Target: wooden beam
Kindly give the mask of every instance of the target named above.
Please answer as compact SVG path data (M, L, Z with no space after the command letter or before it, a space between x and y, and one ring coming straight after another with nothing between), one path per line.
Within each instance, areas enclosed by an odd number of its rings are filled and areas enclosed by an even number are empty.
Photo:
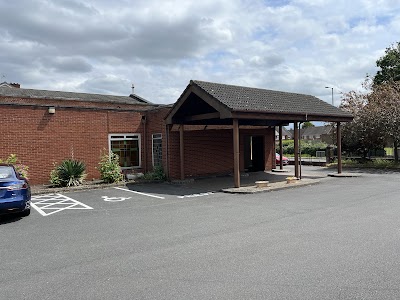
M342 153L341 140L341 126L340 122L337 122L337 150L338 164L337 166L338 170L338 174L341 174L342 172L342 158L341 151Z
M286 121L303 121L305 118L305 116L299 115L294 115L278 113L248 112L232 112L232 118L243 119L258 119L265 120Z
M195 94L205 102L212 107L217 111L220 113L221 118L232 118L231 111L223 104L218 100L198 86L194 83L191 82L193 88L192 91Z
M215 119L219 119L220 117L220 113L218 112L212 112L214 113L199 114L197 115L187 116L183 118L183 121L187 122L194 121L202 120Z
M280 169L283 170L283 145L282 138L283 132L282 125L280 125L279 128L279 147L280 163Z
M297 122L314 121L337 122L348 122L352 121L353 117L337 116L314 115L296 114L290 114L278 112L254 112L256 111L250 112L240 112L236 111L232 113L232 118L245 119L257 119L272 120L279 121L292 122L299 121Z
M182 123L180 126L180 174L181 180L183 180L185 179L184 166L184 126Z
M298 122L294 122L294 149L295 161L294 160L295 167L295 177L298 178L299 178L299 140L299 135Z
M234 166L234 187L239 189L240 185L240 167L239 138L239 128L238 121L237 119L233 119L233 136Z

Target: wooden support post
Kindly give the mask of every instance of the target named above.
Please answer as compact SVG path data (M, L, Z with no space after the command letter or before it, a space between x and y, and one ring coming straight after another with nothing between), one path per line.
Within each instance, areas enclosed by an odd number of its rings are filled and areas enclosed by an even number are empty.
M299 178L299 139L299 135L298 122L294 122L294 152L295 158L294 162L295 166L295 177L298 178Z
M180 174L181 180L183 180L185 179L184 166L184 126L182 123L180 126Z
M234 166L234 187L239 189L240 185L240 163L239 142L239 128L238 119L233 119L233 136Z
M342 172L342 158L341 151L342 153L341 146L341 123L339 122L337 122L337 156L338 162L337 166L338 170L338 174L341 174Z
M283 129L281 128L284 126L280 125L279 126L279 147L280 163L280 169L283 170L283 150L282 133Z

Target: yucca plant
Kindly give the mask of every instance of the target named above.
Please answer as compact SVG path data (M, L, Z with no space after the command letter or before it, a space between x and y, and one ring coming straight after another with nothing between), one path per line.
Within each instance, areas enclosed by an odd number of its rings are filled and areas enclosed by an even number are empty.
M86 176L85 172L86 168L84 163L78 160L70 159L65 160L52 171L51 175L51 179L52 183L57 185L64 186L77 186L83 183Z

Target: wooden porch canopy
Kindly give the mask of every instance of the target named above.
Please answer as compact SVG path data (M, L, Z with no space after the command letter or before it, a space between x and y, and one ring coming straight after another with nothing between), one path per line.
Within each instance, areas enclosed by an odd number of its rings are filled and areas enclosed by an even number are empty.
M339 153L340 147L340 122L347 122L352 120L352 115L313 96L309 95L230 85L192 80L172 108L165 119L167 125L180 124L181 160L181 174L182 180L184 175L183 160L183 137L184 125L233 125L234 167L235 188L240 186L239 162L239 125L264 126L277 126L281 127L286 124L294 123L295 135L295 176L298 177L298 122L313 121L338 122L338 160L340 157ZM341 160L338 165L338 172L342 172L339 168Z

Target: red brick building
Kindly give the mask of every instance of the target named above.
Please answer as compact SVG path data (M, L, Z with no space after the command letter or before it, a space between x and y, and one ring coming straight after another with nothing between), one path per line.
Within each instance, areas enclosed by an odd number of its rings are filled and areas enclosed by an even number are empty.
M102 151L113 151L121 156L121 166L125 172L148 172L156 165L162 165L169 178L174 179L248 171L271 170L275 165L275 127L293 121L312 118L312 112L294 114L290 112L268 111L269 104L261 90L270 93L271 91L195 81L191 81L179 99L173 106L153 104L134 94L127 96L118 96L24 89L16 85L0 85L1 144L0 151L0 158L4 159L10 154L17 154L21 162L29 166L29 176L32 184L47 183L54 164L68 158L83 160L87 166L88 180L100 178L97 168ZM328 109L324 112L317 111L318 120L347 121L351 119L349 115L316 98L318 105L312 104L311 110ZM278 92L282 99L290 101L309 99L303 95Z

